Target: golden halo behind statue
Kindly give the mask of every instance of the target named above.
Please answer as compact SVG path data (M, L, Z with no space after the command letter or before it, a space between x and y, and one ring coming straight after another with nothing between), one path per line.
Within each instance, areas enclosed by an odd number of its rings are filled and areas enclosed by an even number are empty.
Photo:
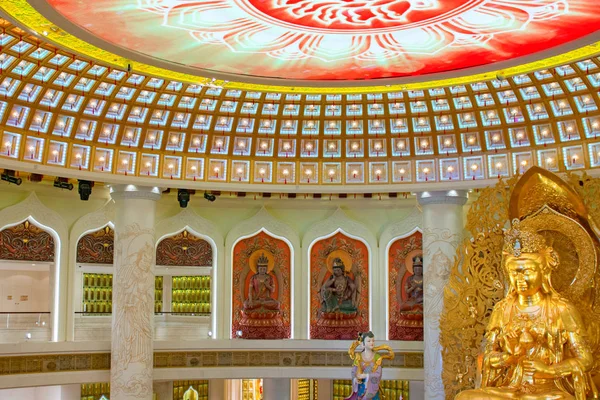
M264 250L255 250L250 256L248 260L250 269L255 273L257 273L257 262L259 258L263 255L268 259L267 272L268 274L273 270L275 263L274 256L271 252Z
M327 256L326 263L328 271L332 273L333 271L333 262L336 258L340 258L344 264L345 270L346 273L352 270L353 263L352 258L346 251L337 249L333 251Z
M411 276L412 275L414 274L413 267L413 259L418 256L420 257L422 263L423 261L423 252L421 249L417 249L410 252L406 255L405 260L405 264L406 270L410 272Z

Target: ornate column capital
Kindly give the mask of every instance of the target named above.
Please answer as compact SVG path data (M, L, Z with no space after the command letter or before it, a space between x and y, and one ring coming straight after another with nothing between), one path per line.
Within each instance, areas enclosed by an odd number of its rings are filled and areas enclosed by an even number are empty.
M417 198L420 205L442 204L465 205L468 199L468 192L465 190L448 190L446 191L429 191L421 192L417 193Z
M145 199L154 201L158 201L161 197L162 190L158 187L153 187L143 186L128 184L110 184L110 194L113 200L130 199Z

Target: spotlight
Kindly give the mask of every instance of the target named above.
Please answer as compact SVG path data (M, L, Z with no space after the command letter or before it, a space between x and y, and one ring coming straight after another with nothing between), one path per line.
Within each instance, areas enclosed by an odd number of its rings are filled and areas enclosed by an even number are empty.
M186 189L178 189L177 198L181 208L186 208L190 199L190 193L191 192Z
M25 338L28 340L32 338L32 334L29 332L28 331L25 335Z
M243 332L241 330L237 330L239 331L236 331L236 335L239 339L240 338L243 336Z
M72 190L74 186L72 185L74 184L69 183L68 178L64 178L58 177L54 180L53 186L61 189L65 189Z
M208 331L208 337L211 337L212 339L213 333L212 331Z
M5 169L3 173L1 175L1 180L18 185L22 185L22 180L20 177L16 177L15 175L15 171L13 170L9 170Z
M89 200L89 196L91 195L93 186L94 186L94 182L92 181L83 180L79 180L78 193L79 191L80 198L83 202Z
M204 198L210 202L214 202L216 200L216 196L210 193L206 192L204 194Z

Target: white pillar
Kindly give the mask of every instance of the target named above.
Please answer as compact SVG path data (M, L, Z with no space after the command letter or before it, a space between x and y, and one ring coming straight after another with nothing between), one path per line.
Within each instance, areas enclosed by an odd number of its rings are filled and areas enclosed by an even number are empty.
M442 350L439 340L439 320L443 307L443 300L444 288L447 283L457 248L462 240L463 224L463 207L468 197L467 191L450 191L423 192L418 194L418 200L423 210L424 291L424 374L425 398L429 400L445 400L444 389L441 375L442 371Z
M153 348L155 243L154 233L155 203L160 197L160 189L130 185L112 185L110 193L116 204L115 233L115 248L113 286L112 337L111 356L111 400L153 400Z
M291 380L284 378L276 378L274 379L263 379L263 400L291 400Z
M157 396L157 400L173 400L173 381L154 381L154 392Z
M225 396L222 398L225 400L241 400L242 396L242 379L229 379L225 381ZM222 400L220 399L213 399L216 400ZM210 383L209 385L209 391L210 389ZM212 398L209 400L213 400Z

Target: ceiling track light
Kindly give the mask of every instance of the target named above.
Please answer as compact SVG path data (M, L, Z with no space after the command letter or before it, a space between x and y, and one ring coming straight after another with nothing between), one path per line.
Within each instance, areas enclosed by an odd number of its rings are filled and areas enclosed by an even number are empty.
M190 200L190 195L195 194L195 190L182 189L178 189L177 198L181 208L186 208Z
M9 170L5 169L3 173L0 176L1 176L1 180L6 181L6 182L15 184L18 186L22 184L22 179L19 177L15 176L15 171L13 170Z
M204 193L204 198L210 202L214 202L216 200L216 196L214 194L207 192Z
M69 182L68 178L56 177L54 181L53 186L58 188L61 189L73 190L74 186L73 184Z

